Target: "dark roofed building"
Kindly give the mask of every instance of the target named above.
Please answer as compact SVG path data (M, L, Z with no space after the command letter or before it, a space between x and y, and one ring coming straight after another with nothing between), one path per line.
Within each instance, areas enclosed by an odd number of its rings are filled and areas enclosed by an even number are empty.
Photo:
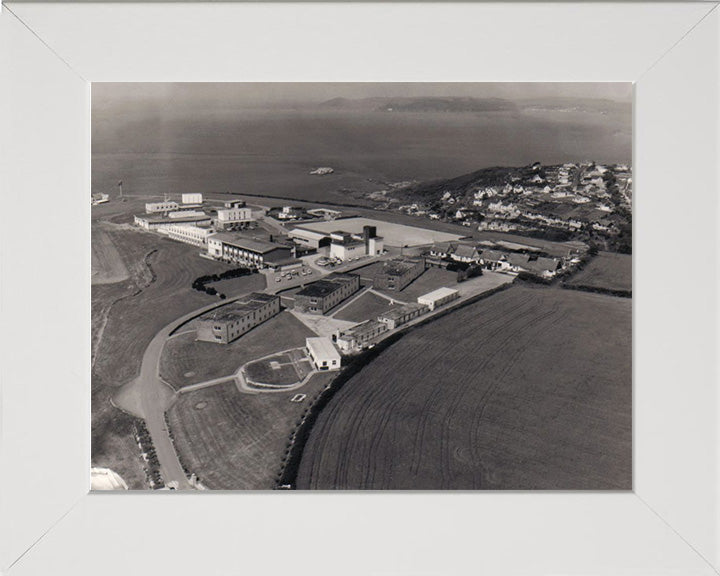
M199 317L197 321L196 335L198 340L225 344L233 341L254 327L280 312L280 297L273 295L255 292L248 295L236 301L206 313Z
M332 273L324 278L310 284L295 295L294 308L302 312L317 314L323 314L359 290L360 286L360 277L355 274Z
M288 264L294 260L291 247L271 242L249 238L236 234L221 232L208 237L208 254L213 257L227 262L260 268L270 267L275 268Z
M386 261L382 268L374 277L373 282L373 286L378 289L397 291L403 290L409 284L423 273L425 269L425 261L421 258L400 258Z

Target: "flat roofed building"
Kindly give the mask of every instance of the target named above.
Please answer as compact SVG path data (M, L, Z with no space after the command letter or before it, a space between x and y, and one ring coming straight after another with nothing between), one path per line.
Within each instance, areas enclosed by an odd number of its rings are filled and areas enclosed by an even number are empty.
M253 222L251 208L243 206L229 208L218 209L217 214L217 222L220 229L232 225Z
M197 321L196 336L198 340L226 344L235 340L253 328L280 312L280 297L273 295L255 292L248 295L232 303L206 313L199 317Z
M295 295L295 301L294 308L302 312L317 314L323 314L359 290L360 286L360 276L353 274L332 273L324 278L308 285Z
M182 204L202 204L203 200L203 196L202 193L182 193L181 198Z
M171 218L159 215L143 215L134 217L134 224L147 230L158 230L165 227L180 225L211 225L212 219L204 213L200 213L189 216L187 212L182 215Z
M208 238L208 254L213 257L227 262L260 268L270 267L275 268L294 261L291 248L286 246L259 240L246 238L235 234L220 232Z
M376 320L369 320L347 329L339 331L336 337L336 342L341 351L346 351L359 350L371 344L389 328L386 324Z
M382 268L375 276L373 280L373 286L378 289L397 291L402 290L425 271L425 263L423 259L399 258L386 261Z
M313 337L306 339L306 348L309 355L318 370L336 370L340 368L341 364L341 356L329 337Z
M145 205L146 213L160 213L173 211L178 209L178 203L174 201L165 201L161 202L146 203Z
M436 308L455 299L459 298L459 294L458 290L445 287L441 287L425 295L418 297L417 302L427 306L431 312Z
M377 320L387 326L390 331L418 317L428 311L428 305L417 303L411 303L406 305L395 307L385 312L378 316Z
M210 236L214 233L213 229L205 227L205 228L190 224L188 225L169 225L160 229L159 232L165 234L171 239L196 246L205 246Z

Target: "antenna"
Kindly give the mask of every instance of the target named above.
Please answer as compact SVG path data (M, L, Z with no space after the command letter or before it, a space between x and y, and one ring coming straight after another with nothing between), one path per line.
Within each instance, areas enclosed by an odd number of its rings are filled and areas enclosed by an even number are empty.
M124 202L125 200L123 196L123 189L122 187L123 183L121 179L118 183L119 192L119 196L121 201Z

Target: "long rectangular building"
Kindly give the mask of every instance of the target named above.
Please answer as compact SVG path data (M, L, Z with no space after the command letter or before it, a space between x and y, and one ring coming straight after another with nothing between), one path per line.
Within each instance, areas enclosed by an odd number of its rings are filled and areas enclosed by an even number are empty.
M453 300L457 299L460 295L458 290L445 287L441 287L425 295L418 297L417 302L428 307L431 312L436 308Z
M378 316L377 320L387 326L389 330L392 330L399 326L404 324L423 314L429 310L428 306L424 304L414 303L395 307L385 312Z
M332 273L322 279L312 283L296 294L294 308L302 312L317 314L323 314L359 290L360 286L360 277L355 274Z
M202 212L185 213L177 212L173 217L157 215L136 215L134 218L134 224L147 230L156 231L169 226L184 225L210 225L212 221L211 217Z
M217 233L208 238L208 254L214 258L222 260L226 262L259 268L269 267L274 268L291 263L294 259L290 247L270 242L246 238L236 234L228 233Z
M199 317L197 321L196 336L198 340L226 344L238 338L253 328L280 312L280 300L278 296L254 292L232 303L209 312Z
M352 327L338 332L336 336L336 342L340 350L346 351L359 350L371 344L380 336L388 330L388 326L385 324L376 320L369 320Z

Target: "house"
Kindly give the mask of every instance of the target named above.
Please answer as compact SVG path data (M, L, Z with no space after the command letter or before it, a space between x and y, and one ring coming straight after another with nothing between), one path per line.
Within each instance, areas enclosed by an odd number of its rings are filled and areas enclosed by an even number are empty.
M226 344L238 338L253 328L280 312L280 297L273 295L255 292L248 295L232 303L213 310L202 315L197 319L196 336L198 340L217 343Z

